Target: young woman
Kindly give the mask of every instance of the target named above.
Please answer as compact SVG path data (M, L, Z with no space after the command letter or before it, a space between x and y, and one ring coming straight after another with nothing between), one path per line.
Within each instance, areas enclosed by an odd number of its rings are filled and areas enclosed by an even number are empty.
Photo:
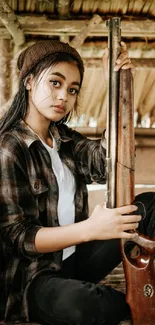
M97 283L121 261L119 245L119 238L132 238L137 235L126 232L138 228L143 232L153 235L154 229L152 221L152 213L154 198L152 193L152 201L148 208L149 212L144 222L136 211L137 207L132 205L115 209L107 209L102 205L97 205L88 219L87 195L86 184L94 181L102 183L106 182L105 155L105 150L98 141L92 141L67 127L65 123L76 108L78 96L82 84L84 69L82 60L77 51L65 43L49 40L36 43L21 53L18 60L19 75L20 81L19 90L8 112L0 122L0 131L1 135L0 146L0 204L1 272L1 319L18 321L32 321L51 325L72 324L89 325L98 324L115 325L130 313L129 308L125 301L125 294ZM116 70L121 68L125 69L132 68L124 43L116 65ZM108 52L106 50L103 66L107 65Z

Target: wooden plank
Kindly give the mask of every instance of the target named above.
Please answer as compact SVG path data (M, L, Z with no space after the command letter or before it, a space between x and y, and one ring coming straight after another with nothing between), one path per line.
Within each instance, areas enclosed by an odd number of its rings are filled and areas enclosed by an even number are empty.
M154 165L155 157L155 147L137 147L136 150L136 157L135 170L136 170L135 177L135 183L142 184L155 184L155 163ZM154 141L155 143L155 139L154 137Z
M154 159L151 160L154 161L155 157L155 151L154 153L155 143L155 128L135 128L135 142L136 148L141 148L139 149L143 150L143 148L147 148L151 150L153 147ZM89 138L96 138L96 139L101 137L103 130L103 128L99 127L92 127L86 126L88 127L76 127L76 130L84 135ZM155 169L155 165L154 163L154 167ZM154 174L155 176L155 171Z
M131 58L133 64L136 68L138 70L144 69L155 70L155 58L148 58L143 59L139 58ZM88 58L83 58L83 60L85 64L86 67L97 67L99 68L103 66L101 58L94 59ZM80 50L80 54L82 54L81 52Z
M50 20L46 15L42 16L32 15L25 15L21 16L17 16L19 22L23 30L26 35L30 34L35 35L60 35L66 33L71 36L77 35L89 20ZM131 21L123 20L121 22L122 32L122 36L131 37L142 37L146 36L148 38L155 38L155 24L153 19L146 19L142 20L135 20ZM108 36L108 31L104 21L101 23L96 25L89 35L92 36Z
M155 42L151 42L147 47L145 47L143 42L129 42L127 41L126 43L130 59L131 58L152 58L150 59L155 58ZM104 49L108 46L106 41L104 40L101 42L96 42L94 39L94 42L86 42L79 48L79 52L83 58L89 58L94 59L101 58L104 52Z
M101 61L99 60L94 61L91 59L101 59L102 56L104 52L104 48L107 47L107 42L104 40L102 42L94 41L89 42L85 42L78 50L82 58L86 58L85 65L99 67L101 66ZM155 58L155 42L151 42L146 45L145 42L140 42L136 41L138 42L126 42L130 58L134 58L143 57L145 61L140 61L144 62L144 68L150 67L154 69L154 66L152 66L151 61L149 62L150 59ZM11 39L11 35L10 35L5 27L0 27L0 39ZM60 40L69 43L70 39L69 35L66 33L62 33L59 37ZM38 36L36 40L39 40ZM140 68L140 63L139 64L139 70ZM143 67L143 66L141 66L142 69ZM90 57L90 61L88 59L89 59Z

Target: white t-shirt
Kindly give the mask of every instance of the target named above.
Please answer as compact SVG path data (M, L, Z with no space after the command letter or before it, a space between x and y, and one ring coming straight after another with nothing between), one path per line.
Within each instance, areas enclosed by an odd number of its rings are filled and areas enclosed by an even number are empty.
M72 174L68 168L61 160L57 151L57 148L55 139L53 137L53 149L49 146L40 138L41 141L45 147L48 151L51 158L52 166L55 175L57 180L59 190L58 205L57 211L58 213L58 218L60 226L62 226L72 224L75 222L75 206L74 202L75 192L75 182L74 178ZM68 257L75 252L75 246L72 246L67 248L63 249L63 260L64 260Z

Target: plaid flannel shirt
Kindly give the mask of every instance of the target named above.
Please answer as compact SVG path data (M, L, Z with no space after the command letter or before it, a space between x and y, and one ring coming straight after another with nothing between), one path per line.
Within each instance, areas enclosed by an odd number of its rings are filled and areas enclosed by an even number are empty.
M26 295L29 285L33 278L38 274L47 270L58 270L61 268L62 256L62 251L51 253L41 254L37 252L34 244L37 231L43 226L54 227L59 225L57 212L58 192L58 185L54 174L52 168L50 156L36 134L28 127L23 120L12 129L1 136L0 143L0 272L1 276L0 281L0 309L1 317L6 320L21 320L28 321L28 309ZM60 157L70 170L75 178L76 185L75 204L75 223L88 218L87 189L85 185L94 182L105 183L105 150L99 141L89 140L77 132L69 128L65 125L51 126L51 131L56 141L58 150Z

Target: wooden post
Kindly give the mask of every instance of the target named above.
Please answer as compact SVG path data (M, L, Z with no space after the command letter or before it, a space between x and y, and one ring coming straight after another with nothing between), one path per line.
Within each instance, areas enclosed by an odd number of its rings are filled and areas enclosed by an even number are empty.
M12 53L11 43L10 40L6 39L1 39L0 42L0 56L1 60L0 71L0 117L2 116L4 111L5 111L5 106L10 97L11 93L11 82L10 78L11 68L10 64Z
M8 5L5 0L1 0L0 3L0 18L2 22L9 32L13 39L15 44L18 46L22 46L25 42L25 36L21 28L17 18L13 11L12 10Z
M21 48L21 46L19 47L15 45L14 45L12 61L11 62L11 77L10 77L12 81L12 87L11 96L14 97L18 90L19 83L19 79L17 65L17 61L20 54L27 46L25 43L25 46Z
M74 38L71 42L70 45L76 48L79 48L83 43L86 38L94 28L96 24L97 25L99 24L103 21L102 20L101 16L100 16L96 14L85 24L85 25L81 30Z

